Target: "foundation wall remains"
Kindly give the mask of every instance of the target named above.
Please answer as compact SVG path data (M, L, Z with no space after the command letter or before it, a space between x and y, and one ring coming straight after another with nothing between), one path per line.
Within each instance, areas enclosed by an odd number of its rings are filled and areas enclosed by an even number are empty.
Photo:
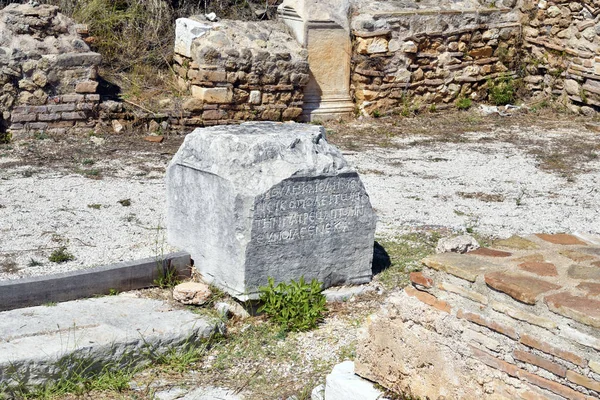
M97 93L98 83L97 68L101 60L100 54L92 52L82 38L86 30L60 14L57 7L44 5L33 7L29 5L11 4L0 11L0 114L1 130L6 130L14 137L37 132L66 133L89 132L95 125L100 97Z
M295 120L302 114L303 88L308 82L307 52L286 32L282 24L275 22L255 22L225 21L213 23L182 19L177 24L188 24L186 32L190 36L199 35L189 40L181 40L175 46L174 68L178 76L179 85L191 95L183 104L185 124L203 126L250 120Z
M565 96L574 104L573 111L581 111L580 107L584 107L583 112L591 112L590 106L600 106L600 27L597 16L600 11L600 2L591 0L573 1L563 1L559 0L541 1L523 0L520 9L522 13L523 35L523 45L522 62L527 75L524 79L528 92L541 93L547 96Z
M415 9L395 11L365 11L353 20L352 31L354 38L352 77L353 98L364 113L373 115L385 110L397 110L402 114L407 114L411 107L426 104L437 104L440 109L453 105L455 100L462 97L478 101L487 101L487 81L499 77L515 77L521 30L517 15L510 9L471 9L453 10Z
M495 244L495 249L483 248L467 254L445 253L425 258L423 271L410 274L412 285L390 300L376 316L372 317L357 351L356 373L391 389L423 398L440 398L539 399L597 399L600 395L600 276L600 248L570 235L538 235L527 238L514 237Z

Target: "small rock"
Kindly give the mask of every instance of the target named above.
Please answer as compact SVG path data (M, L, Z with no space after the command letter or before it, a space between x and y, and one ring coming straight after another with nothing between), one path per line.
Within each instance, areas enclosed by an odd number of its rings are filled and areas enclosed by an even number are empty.
M243 306L236 302L232 303L234 304L229 304L230 306L230 312L236 317L243 320L250 317L250 315Z
M373 287L366 285L361 285L359 286L333 287L325 290L321 293L326 297L327 302L343 302L347 301L356 296L371 292L375 290Z
M120 133L123 131L124 127L118 120L114 120L111 122L113 130L116 134Z
M209 21L214 22L218 20L218 19L217 15L213 12L212 13L206 14L205 15L206 19Z
M224 318L228 318L232 315L231 311L230 306L228 303L222 302L219 302L215 303L214 308L217 312L220 317Z
M155 120L151 120L148 125L148 131L150 134L154 134L157 137L159 132L160 134L161 128L160 124L156 121Z
M468 235L462 235L455 237L447 238L443 238L439 240L436 248L436 253L443 253L447 252L464 253L478 249L480 246L476 239Z
M155 143L159 143L163 142L164 138L164 136L157 136L151 135L144 137L145 142L146 141Z
M90 140L94 145L99 146L104 144L105 143L105 139L100 137L94 136L92 136L91 135Z
M208 285L203 283L195 282L186 282L175 286L173 292L173 296L174 300L178 301L183 304L197 305L201 305L205 303L211 295L212 293Z
M596 112L594 109L588 106L582 106L580 109L581 114L585 115L583 116L591 117L595 116Z

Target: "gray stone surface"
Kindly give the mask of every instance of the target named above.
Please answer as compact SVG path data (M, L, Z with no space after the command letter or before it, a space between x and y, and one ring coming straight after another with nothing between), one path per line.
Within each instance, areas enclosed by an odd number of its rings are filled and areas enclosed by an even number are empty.
M367 194L357 172L348 165L338 149L327 143L323 128L309 125L270 123L266 122L198 129L188 136L169 166L167 172L167 229L169 242L190 252L197 268L205 278L240 299L256 298L258 286L267 285L267 277L273 277L277 282L296 280L303 276L308 280L316 278L326 286L370 282L375 226L375 217Z
M76 372L82 362L91 363L98 367L110 362L145 362L148 350L163 351L183 345L199 338L206 338L223 328L220 323L206 319L187 310L174 310L170 304L160 301L123 295L111 296L8 311L0 312L0 383L10 383L15 376L32 384L40 383L50 378L55 378L66 371Z
M443 238L438 241L436 248L436 253L454 252L459 253L464 253L478 249L480 246L476 239L469 235L462 235L454 237Z

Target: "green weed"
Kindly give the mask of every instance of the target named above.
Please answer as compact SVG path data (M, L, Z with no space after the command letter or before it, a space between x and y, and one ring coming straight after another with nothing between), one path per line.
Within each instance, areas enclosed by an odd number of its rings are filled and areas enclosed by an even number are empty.
M74 260L75 259L74 255L67 251L67 247L63 246L58 249L54 250L49 257L49 261L56 263L62 263Z
M456 102L456 105L457 109L462 110L468 110L472 105L472 101L470 98L464 97L459 97Z
M271 318L284 332L295 331L304 331L312 329L316 327L318 322L322 321L324 312L326 311L326 301L325 297L321 292L321 283L314 279L310 283L306 283L303 276L297 282L293 280L288 284L282 282L276 285L270 276L268 279L268 285L259 288L260 296L260 300L262 304L258 311L263 312Z
M487 82L488 88L488 95L489 99L493 104L498 105L504 105L514 103L515 99L516 89L514 82L514 79L510 76L502 76L493 80L489 78Z

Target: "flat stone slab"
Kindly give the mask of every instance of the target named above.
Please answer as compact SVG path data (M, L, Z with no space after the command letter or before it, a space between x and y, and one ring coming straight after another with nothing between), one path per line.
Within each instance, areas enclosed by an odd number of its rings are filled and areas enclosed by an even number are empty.
M15 378L24 379L30 384L38 384L58 376L66 371L76 372L82 362L99 368L110 362L123 363L127 362L138 363L147 361L146 357L150 350L159 352L182 346L190 342L209 337L220 330L222 325L215 320L210 320L186 310L175 310L167 302L124 295L110 296L0 312L0 383L14 383Z
M487 285L499 291L503 292L517 300L529 304L535 304L538 296L549 291L559 289L562 287L543 280L530 277L519 274L500 272L495 272L485 275L485 281Z
M463 279L474 282L479 275L491 270L496 270L501 267L499 265L480 260L480 259L466 255L453 253L443 253L426 257L422 262L427 266L436 270L443 271Z
M589 298L576 296L569 293L559 293L545 297L545 302L551 310L561 315L571 318L584 324L600 328L600 301L591 299Z

